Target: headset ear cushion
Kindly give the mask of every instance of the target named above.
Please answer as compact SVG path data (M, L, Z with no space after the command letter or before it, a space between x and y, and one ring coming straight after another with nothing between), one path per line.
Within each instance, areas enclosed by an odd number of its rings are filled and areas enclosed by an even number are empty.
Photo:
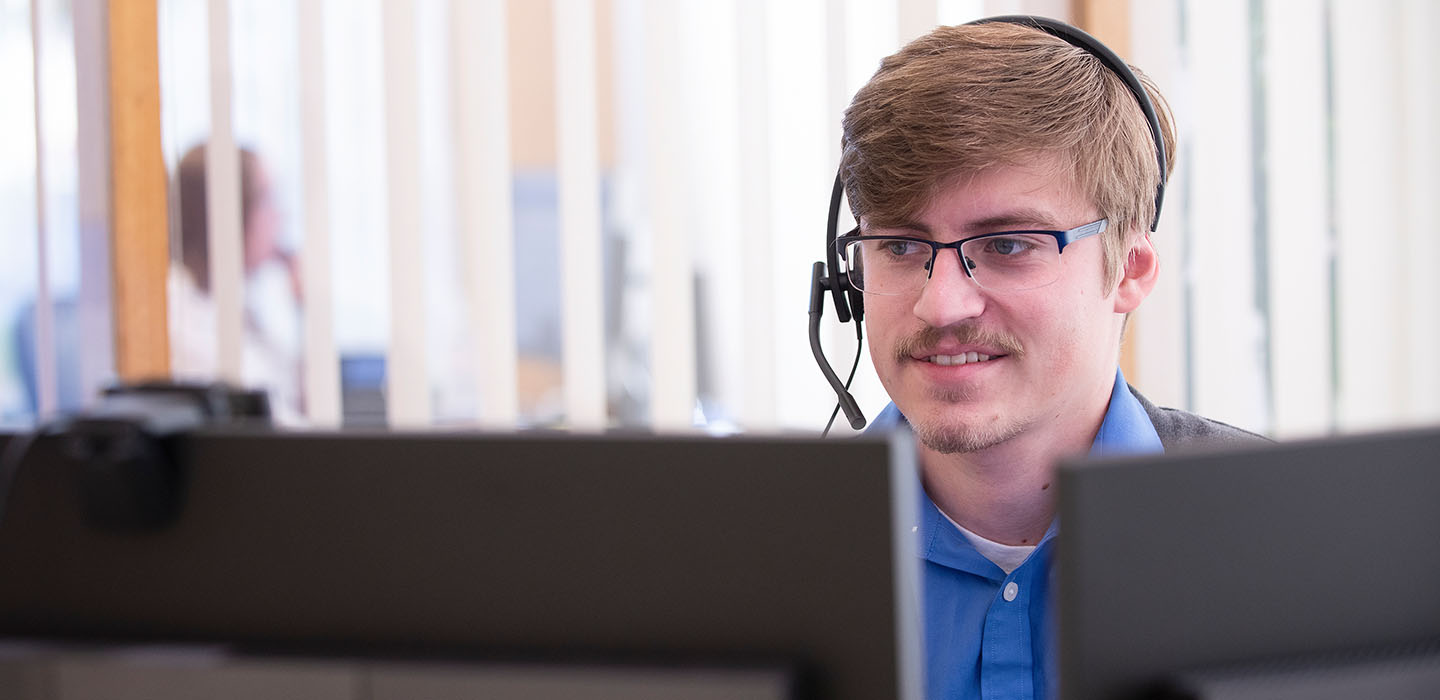
M863 293L852 288L847 290L847 295L852 316L856 323L863 321L864 317L864 300Z
M836 316L839 323L847 323L851 321L853 317L851 313L851 309L844 293L832 293L832 298L836 311Z

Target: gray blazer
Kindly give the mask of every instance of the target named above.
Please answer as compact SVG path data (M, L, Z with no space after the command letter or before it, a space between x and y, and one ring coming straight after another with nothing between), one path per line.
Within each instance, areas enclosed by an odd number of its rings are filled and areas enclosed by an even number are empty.
M1177 409L1157 407L1131 386L1130 390L1147 413L1166 451L1177 449L1207 445L1220 446L1237 446L1270 442L1269 438L1252 432Z

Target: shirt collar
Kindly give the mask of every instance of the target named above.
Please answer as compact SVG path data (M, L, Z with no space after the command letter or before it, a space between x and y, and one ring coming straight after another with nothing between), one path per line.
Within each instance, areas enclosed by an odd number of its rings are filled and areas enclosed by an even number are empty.
M1108 456L1130 454L1149 454L1163 452L1163 445L1147 413L1130 390L1121 371L1117 367L1116 376L1108 409L1090 450L1090 456Z

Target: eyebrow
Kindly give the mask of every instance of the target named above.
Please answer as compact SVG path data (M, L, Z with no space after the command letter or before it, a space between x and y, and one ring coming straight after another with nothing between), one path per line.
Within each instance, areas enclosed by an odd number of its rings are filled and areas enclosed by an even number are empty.
M1009 230L1060 230L1061 228L1049 212L1039 209L1027 207L1013 209L979 220L968 222L964 227L968 233L974 233ZM929 235L933 232L928 225L918 221L907 221L891 226L877 226L872 228L883 230L892 230L903 229Z

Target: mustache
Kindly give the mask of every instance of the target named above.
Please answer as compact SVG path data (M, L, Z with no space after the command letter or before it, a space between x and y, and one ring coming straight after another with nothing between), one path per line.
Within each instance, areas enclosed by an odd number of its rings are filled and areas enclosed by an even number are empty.
M937 345L948 339L960 344L974 344L997 349L1003 354L1018 357L1023 356L1024 352L1019 340L1012 335L1003 331L982 328L972 323L964 323L942 328L926 327L915 333L900 340L895 346L894 358L897 363L901 363L912 358L917 351Z

